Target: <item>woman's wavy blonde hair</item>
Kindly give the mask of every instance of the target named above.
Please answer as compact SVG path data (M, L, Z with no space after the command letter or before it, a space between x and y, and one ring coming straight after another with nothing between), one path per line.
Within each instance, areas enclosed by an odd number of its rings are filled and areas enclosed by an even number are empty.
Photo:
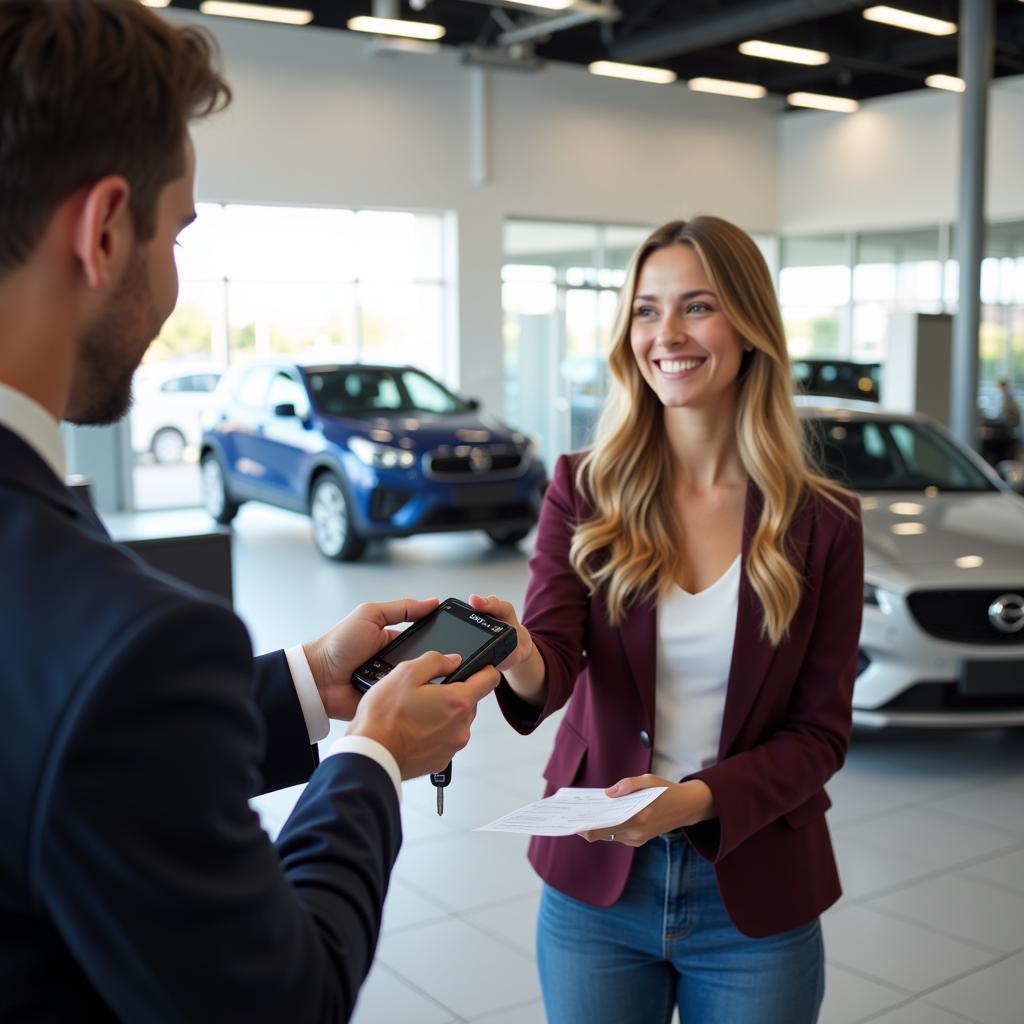
M813 493L845 509L847 492L813 470L793 404L789 360L781 316L769 270L755 243L745 232L721 218L704 216L668 223L654 231L632 257L618 305L609 360L613 385L598 424L594 443L578 466L577 483L595 510L592 517L578 525L570 549L570 563L591 592L603 587L611 624L620 625L630 605L649 596L663 596L671 588L678 564L679 525L672 504L673 459L668 445L661 402L642 377L630 345L633 300L639 273L652 252L676 245L690 246L698 257L727 320L754 350L745 355L738 379L737 430L739 453L745 470L763 496L763 509L748 548L746 573L763 609L763 633L775 645L785 638L801 598L803 581L787 555L787 533L804 500Z

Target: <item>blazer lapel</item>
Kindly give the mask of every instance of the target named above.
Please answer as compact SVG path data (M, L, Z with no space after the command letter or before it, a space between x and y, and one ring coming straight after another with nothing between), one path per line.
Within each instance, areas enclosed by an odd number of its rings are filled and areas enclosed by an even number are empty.
M765 682L777 649L762 632L763 615L759 600L751 584L746 570L749 547L763 507L763 498L757 487L750 481L747 488L742 548L742 567L736 627L719 748L719 759L727 755ZM788 537L791 556L799 573L804 570L811 517L806 512L797 514Z
M627 662L642 700L649 729L653 729L655 709L656 671L656 598L644 601L631 609L626 620L620 628L619 633L626 655Z
M6 427L0 426L0 482L8 482L25 491L29 491L80 519L87 526L107 539L108 533L92 508L68 489L38 453L20 437Z

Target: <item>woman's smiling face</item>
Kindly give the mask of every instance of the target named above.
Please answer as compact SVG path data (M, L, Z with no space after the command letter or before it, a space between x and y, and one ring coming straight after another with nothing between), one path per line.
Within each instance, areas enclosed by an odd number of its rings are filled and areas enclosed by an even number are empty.
M711 408L722 395L734 387L745 349L749 348L725 316L696 253L690 245L677 244L655 251L648 256L638 276L631 312L630 344L641 374L665 407Z

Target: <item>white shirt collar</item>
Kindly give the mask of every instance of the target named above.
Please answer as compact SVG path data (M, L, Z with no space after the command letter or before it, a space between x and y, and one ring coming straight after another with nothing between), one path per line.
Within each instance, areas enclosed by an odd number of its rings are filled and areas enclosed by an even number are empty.
M66 474L66 456L58 421L39 403L13 388L0 382L0 424L16 434L39 454L51 468L62 483Z

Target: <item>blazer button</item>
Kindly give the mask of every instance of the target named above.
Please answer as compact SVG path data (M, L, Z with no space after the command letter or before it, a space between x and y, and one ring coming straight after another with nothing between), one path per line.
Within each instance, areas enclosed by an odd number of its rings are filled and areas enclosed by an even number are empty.
M649 733L645 730L641 730L640 734L640 742L644 748L650 748L651 744L651 739Z

